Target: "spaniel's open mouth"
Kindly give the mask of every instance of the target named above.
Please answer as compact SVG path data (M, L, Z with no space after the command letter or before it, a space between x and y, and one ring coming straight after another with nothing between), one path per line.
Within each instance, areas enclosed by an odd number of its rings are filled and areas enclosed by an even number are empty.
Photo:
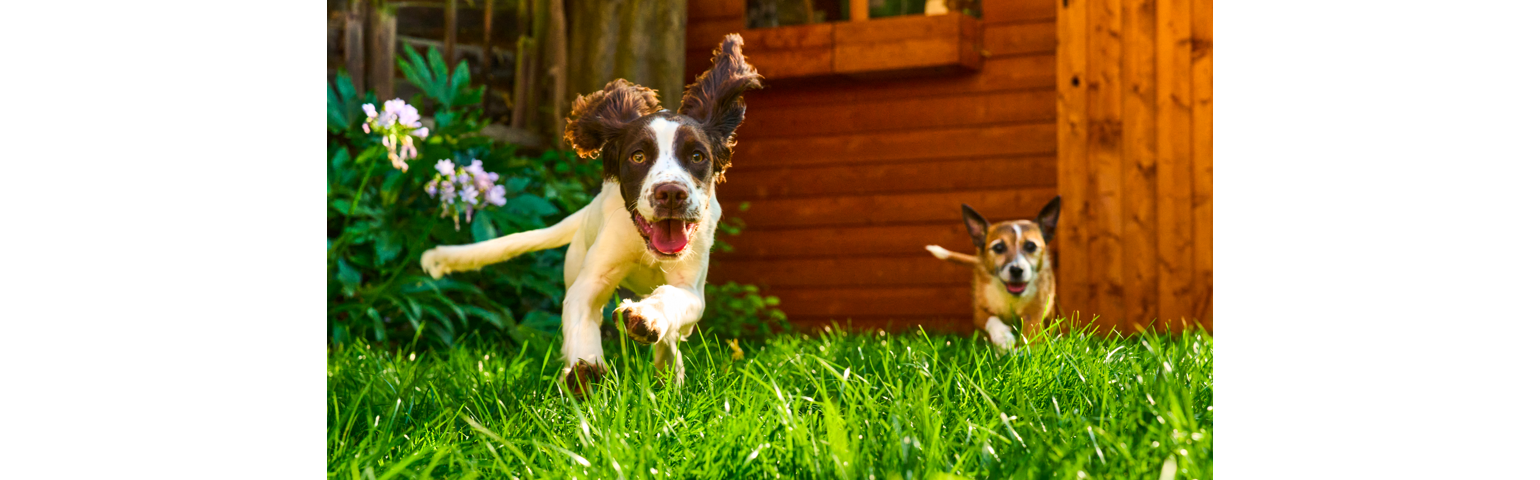
M1005 282L1005 286L1007 291L1012 294L1017 295L1021 294L1025 291L1027 287L1027 283L1023 282Z
M658 219L650 223L639 213L633 213L633 220L650 249L661 256L670 257L678 255L688 247L690 240L700 223L681 219Z

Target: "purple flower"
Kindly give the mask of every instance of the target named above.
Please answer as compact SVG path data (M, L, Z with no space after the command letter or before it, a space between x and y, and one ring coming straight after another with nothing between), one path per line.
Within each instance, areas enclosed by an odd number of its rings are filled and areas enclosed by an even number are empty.
M427 194L431 197L437 196L438 190L436 184L431 182L427 185L426 190Z
M460 196L462 201L467 204L472 205L476 203L477 196L479 192L473 187L468 186L460 191Z
M428 128L424 127L416 130L411 133L413 135L418 137L422 139L426 139L429 134Z
M378 116L375 105L371 104L363 104L362 108L368 118L372 119Z
M500 185L494 185L486 191L486 198L487 202L496 206L503 206L506 202L506 190L504 186Z
M435 168L441 174L446 176L454 174L454 163L448 159L442 159L436 163Z
M419 114L415 107L403 103L403 106L398 114L398 123L405 126L414 128L421 127Z
M463 174L459 174L454 177L456 182L462 185L470 185L470 179L469 175Z

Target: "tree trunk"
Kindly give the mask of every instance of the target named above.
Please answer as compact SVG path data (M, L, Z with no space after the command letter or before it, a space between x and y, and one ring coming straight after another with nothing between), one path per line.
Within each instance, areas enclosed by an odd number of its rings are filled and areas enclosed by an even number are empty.
M381 101L395 98L394 88L396 31L396 15L390 6L375 7L373 15L369 63L370 76L369 88L373 90Z
M596 91L615 78L624 78L638 84L656 89L665 108L676 110L681 102L684 83L684 36L686 8L686 0L571 0L572 26L570 42L567 51L571 60L568 90L580 94ZM560 105L563 115L570 107L571 99L565 99Z
M570 109L570 103L573 99L567 97L568 68L567 59L568 47L565 8L566 0L549 0L549 19L546 26L548 37L546 44L547 52L548 72L551 77L553 109L553 146L560 149L570 148L562 141L566 115Z
M444 16L445 24L444 31L445 51L443 52L446 65L452 70L457 63L456 50L458 21L457 14L458 3L454 0L445 0Z
M369 15L368 0L351 0L348 4L348 9L345 14L343 42L344 58L344 65L352 80L354 89L357 96L362 97L365 90L364 81L368 73L365 68L366 60L365 40L366 24Z
M483 22L482 59L480 63L480 68L482 75L482 83L490 87L492 80L493 60L492 43L493 21L495 6L495 0L486 0L483 9ZM488 91L483 100L483 110L485 105L493 95Z

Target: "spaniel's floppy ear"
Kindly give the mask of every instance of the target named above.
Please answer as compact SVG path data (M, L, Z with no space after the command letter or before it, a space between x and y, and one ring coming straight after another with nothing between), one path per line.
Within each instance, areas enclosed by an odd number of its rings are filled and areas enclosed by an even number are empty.
M712 138L715 171L719 182L730 165L732 149L735 143L734 132L744 119L746 106L741 96L749 88L761 88L761 77L752 65L748 64L742 52L743 38L737 34L728 34L714 53L713 66L697 78L696 82L686 87L679 113L690 117L701 123L705 132Z
M565 139L572 145L579 156L586 158L595 158L607 142L611 140L631 121L661 109L655 90L637 85L623 79L616 79L607 84L602 90L580 96L575 100L565 128Z
M984 252L984 245L989 227L989 222L980 214L966 204L962 204L962 208L964 220L969 234L973 242L980 252Z

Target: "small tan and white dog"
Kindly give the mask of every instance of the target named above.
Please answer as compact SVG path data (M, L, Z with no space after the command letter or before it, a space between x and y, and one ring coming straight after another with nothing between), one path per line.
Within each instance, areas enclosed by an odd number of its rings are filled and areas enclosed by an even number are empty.
M654 363L661 371L672 367L675 384L684 382L684 365L677 344L691 334L704 311L704 288L714 232L723 212L714 187L724 180L735 142L735 129L743 122L746 108L742 95L748 89L760 87L761 77L742 55L742 37L730 33L715 54L712 67L686 88L678 113L661 108L655 91L617 78L602 90L576 99L564 133L580 157L602 159L604 180L601 192L587 206L552 226L467 245L435 247L421 255L422 268L435 279L452 272L473 270L529 252L567 245L564 274L566 292L562 307L563 352L567 366L562 376L570 391L586 395L588 384L606 372L600 337L601 309L619 286L634 292L652 292L638 302L627 301L616 309L631 339L654 346Z
M987 332L990 341L999 348L1010 349L1016 345L1016 338L1006 321L1020 322L1022 335L1029 341L1043 328L1043 321L1055 308L1056 283L1047 244L1052 239L1060 211L1060 198L1056 196L1040 212L1035 221L1027 220L1006 221L992 224L966 204L962 205L965 224L976 248L976 255L968 255L948 250L937 245L925 246L936 258L973 267L974 322L977 327Z

